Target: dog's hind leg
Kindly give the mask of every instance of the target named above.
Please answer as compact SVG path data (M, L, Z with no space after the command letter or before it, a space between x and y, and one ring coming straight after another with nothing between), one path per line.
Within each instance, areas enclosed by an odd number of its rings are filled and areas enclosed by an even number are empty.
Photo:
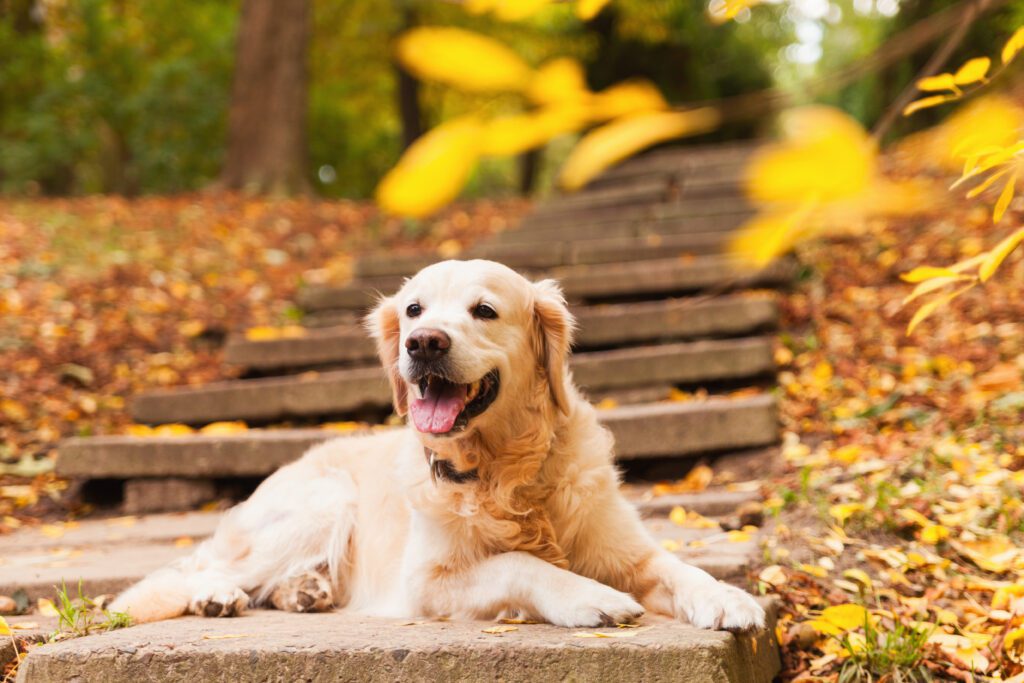
M270 602L275 608L283 611L304 612L315 612L328 611L334 607L334 591L332 585L322 571L312 570L290 577L280 582L274 589L270 596Z
M246 501L232 509L222 519L213 537L201 544L192 555L167 568L155 572L116 598L109 609L128 613L135 623L162 620L190 613L206 616L236 616L251 604L267 604L276 588L302 575L325 567L330 596L321 599L319 586L310 592L314 599L310 607L321 606L326 600L332 604L344 592L342 571L348 564L348 549L356 515L357 493L350 473L321 461L302 459L273 475ZM328 443L319 447L327 455Z

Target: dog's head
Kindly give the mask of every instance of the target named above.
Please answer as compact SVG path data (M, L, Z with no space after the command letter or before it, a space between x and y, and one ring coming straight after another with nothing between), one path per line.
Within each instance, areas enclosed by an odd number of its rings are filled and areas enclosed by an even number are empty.
M540 398L562 412L569 411L566 363L574 324L557 283L547 280L533 283L501 264L475 259L471 261L446 261L427 267L406 282L396 295L382 299L367 319L367 325L376 340L380 357L391 383L395 410L401 415L409 414L412 426L427 438L456 438L510 416L513 409Z

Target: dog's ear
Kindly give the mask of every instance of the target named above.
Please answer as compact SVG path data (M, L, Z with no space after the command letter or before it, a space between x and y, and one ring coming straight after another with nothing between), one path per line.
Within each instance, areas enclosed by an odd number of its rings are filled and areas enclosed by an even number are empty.
M570 409L566 386L568 357L575 328L575 321L568 309L562 292L557 282L549 279L534 283L534 296L535 352L545 371L553 402L562 413L568 414Z
M399 416L404 416L408 410L408 391L407 386L399 371L400 337L400 322L396 304L392 296L379 299L377 304L364 320L364 325L376 342L378 356L387 374L392 391L394 409Z

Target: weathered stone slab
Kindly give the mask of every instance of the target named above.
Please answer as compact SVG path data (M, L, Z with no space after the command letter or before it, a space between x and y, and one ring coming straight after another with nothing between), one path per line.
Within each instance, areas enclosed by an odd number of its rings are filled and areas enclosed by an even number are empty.
M616 218L606 221L596 219L579 222L563 222L556 226L527 227L503 231L487 239L487 244L543 244L555 241L577 242L601 239L645 238L651 235L696 235L721 232L724 236L738 228L755 214L742 205L737 205L736 210L727 214L707 216L694 216L655 218L643 217L627 219Z
M700 256L691 258L672 258L608 264L566 266L549 270L546 274L559 280L568 298L579 300L596 300L637 295L668 295L703 289L785 284L792 278L792 262L783 259L759 271L740 270L735 260L725 256ZM310 288L299 292L298 304L307 311L334 309L365 309L372 305L381 292L393 292L401 285L401 278L396 276L355 283L347 286Z
M531 213L534 215L560 214L585 209L608 208L617 208L629 206L657 204L671 199L674 192L674 178L668 175L658 177L650 177L623 185L610 185L600 188L585 189L575 193L553 196L537 204Z
M309 614L257 611L236 619L181 618L45 645L34 649L24 663L17 681L23 683L58 681L182 681L476 681L677 681L681 683L769 683L781 668L773 633L776 610L767 603L770 615L768 629L746 634L705 631L662 618L646 617L640 623L646 627L630 638L580 638L574 635L584 629L567 629L541 624L522 624L514 631L496 635L482 633L494 623L483 622L387 620L341 613Z
M531 213L523 217L516 230L523 231L551 230L555 239L563 238L560 232L569 226L590 225L602 223L617 223L646 220L651 221L672 218L714 217L752 211L752 207L741 197L707 197L700 196L676 199L656 204L636 204L614 207L581 207L572 211L553 213Z
M288 376L218 382L199 387L155 391L136 396L132 403L132 416L138 422L204 424L227 420L266 422L290 418L345 415L360 409L390 406L391 394L382 371L376 366ZM586 389L597 390L647 384L712 382L759 376L774 368L770 341L765 338L742 339L673 344L577 354L571 360L577 383Z
M263 476L298 457L311 446L336 436L332 431L305 429L301 430L253 430L235 435L146 438L120 436L75 438L62 442L56 466L57 475L77 478L213 477ZM602 423L611 429L616 439L616 456L621 460L651 457L682 456L773 444L778 439L777 406L769 394L742 398L714 398L704 401L626 406L598 412ZM356 434L341 438L359 438Z
M521 271L534 272L562 265L595 264L668 257L686 253L697 254L715 253L723 249L729 238L727 231L689 232L658 234L656 225L653 231L647 231L643 225L628 226L628 234L594 238L582 230L584 239L556 242L539 240L535 242L495 241L478 244L463 251L457 258L494 260ZM371 253L358 258L353 266L356 280L365 281L380 277L411 276L423 268L446 259L441 255Z
M125 483L124 490L123 511L129 514L135 514L192 509L205 502L213 500L216 496L216 489L211 479L189 479L177 477L170 478L134 479Z
M576 337L576 349L586 349L628 343L719 336L736 336L775 327L778 316L777 304L773 298L724 296L706 300L692 299L668 299L650 302L572 307L580 327ZM309 329L303 337L260 341L247 340L243 335L230 337L225 349L225 360L229 363L261 370L320 365L373 363L376 359L375 346L361 326L351 324L326 328Z

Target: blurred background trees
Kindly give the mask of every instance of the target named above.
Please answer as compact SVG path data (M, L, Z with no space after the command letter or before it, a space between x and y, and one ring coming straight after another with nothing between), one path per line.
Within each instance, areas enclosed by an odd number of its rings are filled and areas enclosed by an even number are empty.
M381 176L394 165L402 150L427 128L471 110L471 97L435 84L421 84L394 63L391 44L396 34L413 25L459 26L498 38L536 67L553 56L572 56L584 63L588 87L595 91L634 76L651 80L672 104L698 103L777 87L798 101L819 97L840 104L869 126L912 78L935 47L926 43L888 69L866 73L833 93L808 92L806 82L867 58L890 37L954 2L943 0L787 0L741 10L735 21L715 26L704 7L684 0L615 0L589 21L578 20L567 3L556 3L535 16L515 23L470 13L459 3L430 0L211 0L183 3L172 0L0 0L0 190L11 194L166 193L200 189L220 181L226 186L261 191L312 191L327 196L369 197ZM466 191L468 195L513 193L537 179L546 182L571 145L571 140L554 140L542 154L525 159L486 159L475 172ZM999 44L1024 15L1024 1L1011 0L973 26L957 55L981 53L980 44ZM712 137L731 138L756 133L756 117L738 118L713 132ZM515 103L498 97L489 105L495 114L517 112ZM899 122L904 128L928 122L924 118Z

